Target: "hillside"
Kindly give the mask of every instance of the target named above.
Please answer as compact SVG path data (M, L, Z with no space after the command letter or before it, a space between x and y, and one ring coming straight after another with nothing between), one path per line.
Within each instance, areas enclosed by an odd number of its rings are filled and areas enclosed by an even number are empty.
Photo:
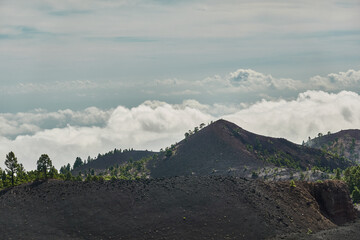
M155 152L150 151L130 150L119 150L117 151L112 151L103 155L99 154L97 158L96 159L78 167L72 170L72 174L76 176L79 172L83 173L87 173L91 171L92 169L97 174L101 172L103 172L107 169L114 166L123 164L129 161L129 160L136 161L146 157L152 156L153 155L157 153Z
M287 167L302 170L316 166L323 169L345 168L353 164L346 159L328 154L320 150L298 145L281 138L275 138L258 135L247 131L232 123L224 120L219 120L191 135L186 138L166 151L160 154L158 158L153 160L148 163L148 167L151 171L151 177L163 177L187 175L209 175L214 174L244 176L252 170L268 166Z
M305 233L310 229L315 232L321 230L331 228L356 218L356 213L351 203L345 183L333 181L321 183L306 183L296 182L297 187L291 188L288 182L275 182L249 181L241 178L214 176L212 177L178 177L174 178L131 181L79 182L53 180L23 185L0 191L0 203L2 239L197 239L264 239L281 234L297 232Z
M360 130L354 129L350 130L343 130L339 132L325 135L319 134L319 136L306 142L305 145L311 147L325 150L331 152L340 156L343 156L355 162L360 163Z

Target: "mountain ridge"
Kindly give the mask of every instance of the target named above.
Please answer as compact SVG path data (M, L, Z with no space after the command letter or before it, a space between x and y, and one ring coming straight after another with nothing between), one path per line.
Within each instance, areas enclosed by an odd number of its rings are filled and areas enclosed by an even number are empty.
M130 161L137 161L143 158L151 156L158 153L153 151L143 150L137 150L129 149L131 150L124 149L126 150L117 150L111 151L102 155L100 153L97 158L73 169L72 172L73 175L77 175L79 172L84 173L94 171L95 174L103 171L109 168L117 165L121 165Z
M359 164L360 162L360 129L348 129L346 130L342 130L338 132L334 133L329 133L325 135L319 133L317 137L313 139L309 139L304 145L314 148L323 149L337 155L345 157Z
M276 138L259 135L245 130L235 124L225 120L221 119L215 122L184 139L167 150L167 152L160 153L158 158L149 162L148 167L150 169L152 177L163 177L187 175L197 175L220 174L226 175L231 174L242 176L245 168L254 169L270 166L282 166L305 170L316 166L320 168L332 170L338 168L345 168L353 164L342 157L337 157L320 150L299 145L291 142L283 138Z

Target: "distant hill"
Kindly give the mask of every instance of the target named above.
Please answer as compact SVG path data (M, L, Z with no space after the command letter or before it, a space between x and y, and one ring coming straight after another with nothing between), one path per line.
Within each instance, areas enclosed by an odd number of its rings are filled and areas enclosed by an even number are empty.
M259 135L249 132L230 122L223 120L219 120L206 127L188 136L183 140L177 144L159 154L159 156L148 162L148 167L151 172L151 177L165 177L187 175L207 175L212 174L244 176L250 170L270 166L286 167L305 170L307 168L317 167L330 170L337 168L345 168L353 164L351 162L343 158L332 155L320 150L299 145L293 143L281 138L275 138Z
M319 136L313 139L309 139L309 141L305 143L305 145L311 147L325 150L333 153L347 158L355 162L360 163L360 130L356 129L349 130L343 130L336 133L330 134L325 135L319 134Z
M157 153L155 152L150 151L132 150L115 150L117 151L112 151L102 155L100 153L98 156L95 160L90 161L85 164L78 167L72 170L72 174L76 176L79 172L84 173L86 173L92 170L96 173L104 172L107 169L114 166L123 164L129 161L129 160L136 161L146 157L152 156L153 155Z

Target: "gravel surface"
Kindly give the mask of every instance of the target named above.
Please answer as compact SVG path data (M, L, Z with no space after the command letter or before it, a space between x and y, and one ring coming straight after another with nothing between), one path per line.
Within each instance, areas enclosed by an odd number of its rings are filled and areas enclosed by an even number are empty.
M135 181L93 182L66 182L55 180L24 185L1 191L0 196L0 213L1 239L266 239L280 234L305 233L310 228L315 232L337 226L323 215L317 202L305 185L298 183L296 188L290 188L289 182L276 182L250 181L242 178L226 177L217 177L177 177L166 179L159 179ZM334 188L342 188L341 184L332 186Z

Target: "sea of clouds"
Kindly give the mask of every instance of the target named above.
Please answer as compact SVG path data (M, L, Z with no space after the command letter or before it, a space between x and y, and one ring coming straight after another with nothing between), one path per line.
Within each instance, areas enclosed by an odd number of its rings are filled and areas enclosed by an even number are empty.
M219 104L213 105L202 104L195 100L188 100L180 104L170 104L158 101L147 101L136 107L130 108L119 106L113 109L103 110L93 107L82 111L62 110L55 112L48 112L44 110L12 114L0 114L0 155L5 156L10 151L14 151L20 161L28 169L33 169L39 156L44 153L48 153L57 167L74 161L77 156L84 158L106 152L116 148L125 148L144 149L157 151L182 139L185 132L202 123L206 124L221 118L231 121L243 128L256 133L274 137L282 137L299 144L309 136L313 137L320 133L335 132L343 129L360 128L360 95L350 91L342 91L338 93L331 93L313 90L300 93L296 99L290 100L281 99L277 100L262 100L246 106L240 105L231 107Z

